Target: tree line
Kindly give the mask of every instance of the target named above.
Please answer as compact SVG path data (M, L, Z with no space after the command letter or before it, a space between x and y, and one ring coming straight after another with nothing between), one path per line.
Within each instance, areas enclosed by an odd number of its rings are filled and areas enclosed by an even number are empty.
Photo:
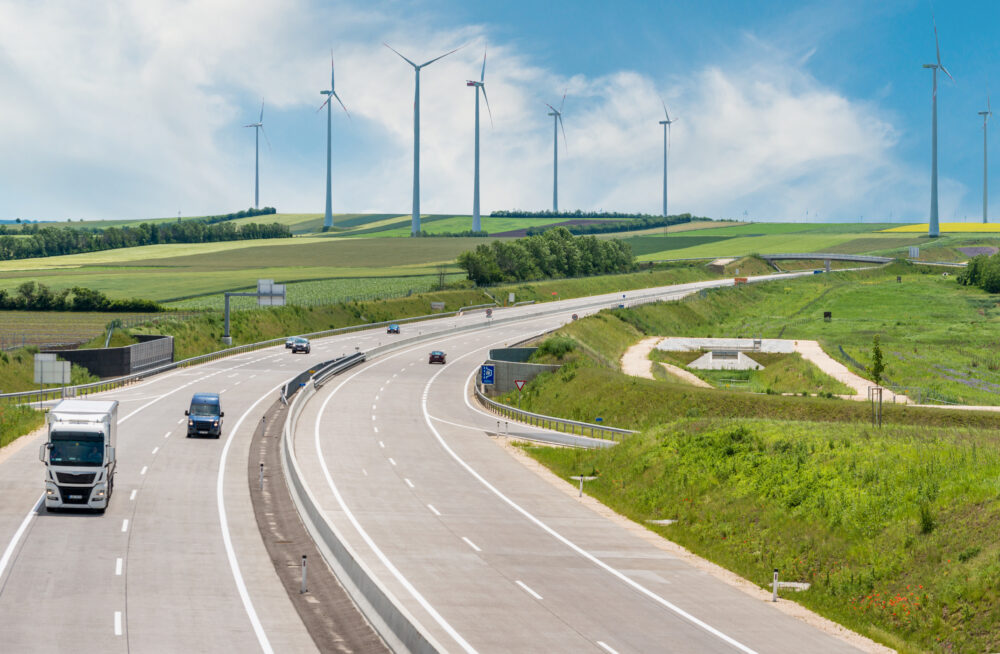
M459 255L458 264L476 285L485 285L547 278L570 277L634 271L637 266L630 245L620 240L599 240L593 236L575 237L565 227L558 227L537 235L509 241L496 241L478 246Z
M70 227L42 226L35 224L23 226L16 236L6 235L0 236L0 260L9 260L53 256L156 244L177 243L193 243L275 238L286 238L292 236L289 227L278 223L268 225L255 223L236 225L230 222L210 224L200 220L185 220L176 222L162 223L143 222L134 226L112 227L99 230L89 230Z
M983 255L974 256L968 263L965 269L956 277L959 284L970 286L976 286L990 293L1000 293L1000 254L995 254L991 256Z
M532 211L519 209L499 210L491 212L490 217L518 218L522 217L535 218L599 219L620 219L624 220L639 219L663 219L663 216L652 214L599 211L562 211L556 212L549 210ZM691 221L691 214L681 214L676 216L667 216L668 219L674 219L685 216ZM711 220L710 218L696 217L697 220Z
M4 289L0 289L0 310L66 311L111 312L160 312L164 308L154 301L141 299L110 299L100 291L77 286L59 291L54 291L44 284L28 281L21 284L13 295Z
M675 216L646 216L625 220L617 220L613 222L598 222L583 224L558 226L567 228L574 235L611 233L641 230L686 223L696 219L701 221L701 218L694 218L688 213ZM530 235L540 234L557 226L550 225L543 226L528 227L525 234Z

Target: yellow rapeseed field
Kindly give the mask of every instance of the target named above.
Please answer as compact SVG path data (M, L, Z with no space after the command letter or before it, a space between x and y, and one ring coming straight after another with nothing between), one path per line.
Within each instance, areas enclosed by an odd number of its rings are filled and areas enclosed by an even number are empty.
M1000 223L965 223L943 222L938 224L940 232L944 233L948 232L953 233L1000 233ZM904 225L883 230L883 232L906 233L926 233L928 229L928 223L918 223L920 224Z

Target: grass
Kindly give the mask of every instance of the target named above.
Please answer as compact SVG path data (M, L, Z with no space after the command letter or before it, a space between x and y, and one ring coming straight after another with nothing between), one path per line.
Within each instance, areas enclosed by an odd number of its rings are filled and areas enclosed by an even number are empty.
M45 413L22 405L4 404L0 406L0 448L4 447L20 436L31 432L43 425Z
M1000 296L991 296L978 289L958 286L953 276L944 277L935 269L895 264L887 268L858 273L830 273L776 283L729 287L682 300L612 312L639 335L789 338L818 340L828 354L841 360L863 377L866 373L849 362L848 356L862 365L868 364L873 336L879 333L887 366L885 375L890 382L909 390L914 399L988 405L1000 405L1000 355L993 353L1000 319ZM832 322L823 321L823 311L832 311Z
M34 347L28 347L8 352L0 352L0 392L6 393L40 389L39 385L34 382L34 355L39 350ZM97 377L91 374L84 368L75 364L71 365L71 384L82 384L98 381Z
M993 536L1000 525L996 480L1000 473L1000 450L993 432L895 426L876 432L850 425L809 422L682 420L659 426L606 451L528 447L528 452L560 476L596 474L585 490L615 510L642 524L651 519L672 518L678 523L649 528L765 587L776 567L784 580L811 582L812 588L791 598L848 627L903 651L996 651L1000 645L1000 592L995 581L1000 573L1000 546Z
M748 352L746 356L765 367L761 370L709 370L689 369L689 371L718 388L755 393L802 394L818 394L855 395L854 390L821 371L813 364L805 360L797 353L788 354L772 353L756 353ZM683 355L662 359L674 365L684 366L703 354L702 352L682 352L670 353L654 350L650 356L655 360L666 354ZM678 364L674 361L688 359L687 363Z

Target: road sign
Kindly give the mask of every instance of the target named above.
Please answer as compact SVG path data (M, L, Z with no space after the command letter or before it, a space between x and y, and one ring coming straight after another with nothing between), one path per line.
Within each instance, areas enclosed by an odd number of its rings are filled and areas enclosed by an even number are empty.
M481 382L483 385L490 384L494 384L495 372L495 365L485 365L485 364L481 366Z
M514 382L516 386L519 391L522 391L524 386L525 385L527 380L515 380Z
M66 385L70 383L71 365L69 361L58 361L55 354L44 354L40 353L34 355L34 382L37 384L53 384Z
M488 318L492 317L493 313L493 312L492 308L487 308L486 311L486 317Z

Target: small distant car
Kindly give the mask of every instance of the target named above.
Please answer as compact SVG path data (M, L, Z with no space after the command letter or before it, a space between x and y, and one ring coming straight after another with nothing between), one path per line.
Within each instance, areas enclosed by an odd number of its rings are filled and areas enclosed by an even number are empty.
M429 356L429 364L439 363L444 365L446 362L446 354L442 351L432 351Z
M287 349L291 349L293 345L293 344L297 337L292 337L286 338L285 344L285 348Z
M311 350L310 342L306 338L300 337L296 337L293 341L291 348L292 355L299 352L309 354Z
M387 329L387 334L400 334L400 328L398 324L390 324Z

